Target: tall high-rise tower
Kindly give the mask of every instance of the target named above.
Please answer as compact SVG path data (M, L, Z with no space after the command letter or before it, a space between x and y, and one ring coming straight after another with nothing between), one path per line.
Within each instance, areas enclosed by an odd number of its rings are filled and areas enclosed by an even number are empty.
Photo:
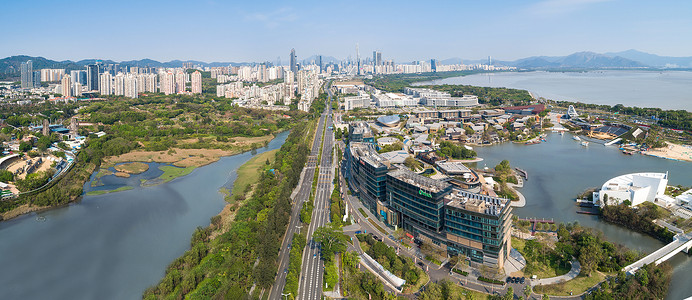
M297 64L297 60L295 52L295 49L291 49L290 56L290 70L294 73L292 74L297 74L298 69Z
M28 62L23 62L20 67L21 73L21 88L33 88L33 64L31 60L26 61Z
M357 70L357 75L361 75L361 71L359 51L359 46L357 42L356 45L356 52Z
M99 90L99 66L95 64L91 64L93 65L87 65L87 88L90 92L91 91Z

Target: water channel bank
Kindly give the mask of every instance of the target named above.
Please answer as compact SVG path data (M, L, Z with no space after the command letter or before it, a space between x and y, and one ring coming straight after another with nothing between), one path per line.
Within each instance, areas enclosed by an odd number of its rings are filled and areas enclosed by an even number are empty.
M514 213L520 217L552 218L559 222L578 222L582 225L603 231L608 240L625 245L630 248L647 253L653 252L664 244L651 237L602 221L596 216L577 214L574 198L588 188L600 186L609 179L623 174L637 172L669 172L669 184L674 185L680 184L685 185L692 183L692 163L674 161L641 155L623 155L616 146L607 147L593 142L589 147L583 147L568 134L562 135L550 132L545 143L530 145L507 143L486 147L473 148L484 161L469 166L492 168L504 159L508 159L513 167L517 167L527 171L530 178L519 191L527 198L527 205L522 208L515 208ZM692 296L692 287L687 282L686 274L692 274L692 257L683 253L677 255L669 261L674 267L673 277L667 299L682 299Z
M196 169L189 175L153 187L140 187L141 179L148 179L160 176L159 163L150 163L149 171L126 178L106 176L101 178L102 185L94 189L110 190L129 185L131 190L94 196L85 196L80 202L61 208L30 214L0 223L0 265L4 269L0 274L0 299L139 299L146 288L157 283L163 277L166 266L188 249L191 236L196 227L209 225L209 218L219 213L226 204L218 188L224 187L231 189L236 176L236 170L255 154L277 149L283 144L289 132L279 133L266 147L254 151L222 158L217 162ZM87 181L85 190L91 189Z

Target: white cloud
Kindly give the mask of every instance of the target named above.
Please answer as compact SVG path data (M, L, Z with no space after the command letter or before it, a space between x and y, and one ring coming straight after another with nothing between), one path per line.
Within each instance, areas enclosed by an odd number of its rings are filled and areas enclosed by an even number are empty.
M613 1L611 0L544 0L533 5L529 7L529 12L536 15L545 16L558 16L571 13L577 11L582 10L586 8L590 5L604 2Z
M285 7L273 11L267 12L259 12L246 14L245 20L250 21L258 22L263 23L265 27L270 28L274 28L278 27L281 23L292 22L298 20L298 15L293 9L289 7Z

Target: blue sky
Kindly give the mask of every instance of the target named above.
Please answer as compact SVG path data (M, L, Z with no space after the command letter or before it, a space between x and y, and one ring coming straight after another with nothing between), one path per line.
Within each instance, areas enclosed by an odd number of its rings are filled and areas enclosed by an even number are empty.
M384 58L404 62L421 59L458 57L466 59L479 59L491 56L496 59L509 60L537 55L566 55L580 51L606 52L633 49L668 56L692 56L692 1L561 0L515 1L227 1L217 0L181 1L176 0L64 1L22 1L0 0L0 18L5 28L0 35L0 57L23 54L59 60L94 58L121 60L149 58L162 61L191 59L205 61L275 61L278 56L285 63L291 48L295 48L299 59L315 54L329 55L342 59L355 54L355 44L359 43L361 56L371 56L374 49L381 50Z

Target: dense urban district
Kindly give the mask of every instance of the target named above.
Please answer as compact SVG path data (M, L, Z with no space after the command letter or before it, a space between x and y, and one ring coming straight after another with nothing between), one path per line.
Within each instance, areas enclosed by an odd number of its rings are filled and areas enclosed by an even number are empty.
M532 202L520 193L530 174L506 161L481 169L469 165L483 160L474 149L504 143L517 143L528 147L545 142L547 132L570 135L585 148L601 143L627 155L647 155L679 161L692 161L692 112L576 103L534 97L526 90L455 85L425 85L424 81L484 72L512 72L517 70L486 65L444 65L432 60L400 65L386 60L375 50L372 59L323 64L321 56L310 63L298 63L292 49L289 67L271 63L207 67L184 62L181 67L162 68L125 66L95 62L69 69L42 68L35 71L31 59L18 66L21 81L0 83L2 156L0 160L1 217L7 220L26 213L66 205L88 195L118 192L126 189L84 191L86 186L99 187L104 176L127 177L147 171L152 162L160 163L161 177L140 182L143 187L164 183L227 156L264 147L279 132L291 130L282 148L247 163L231 191L224 190L227 208L193 233L189 250L169 264L161 281L143 292L144 299L410 299L547 299L554 297L573 299L660 299L666 296L672 273L669 257L692 248L692 187L668 186L668 173L625 173L575 198L583 213L599 215L601 219L654 237L668 244L652 254L640 253L610 241L601 232L575 223L563 224L544 219L515 217L512 210Z

